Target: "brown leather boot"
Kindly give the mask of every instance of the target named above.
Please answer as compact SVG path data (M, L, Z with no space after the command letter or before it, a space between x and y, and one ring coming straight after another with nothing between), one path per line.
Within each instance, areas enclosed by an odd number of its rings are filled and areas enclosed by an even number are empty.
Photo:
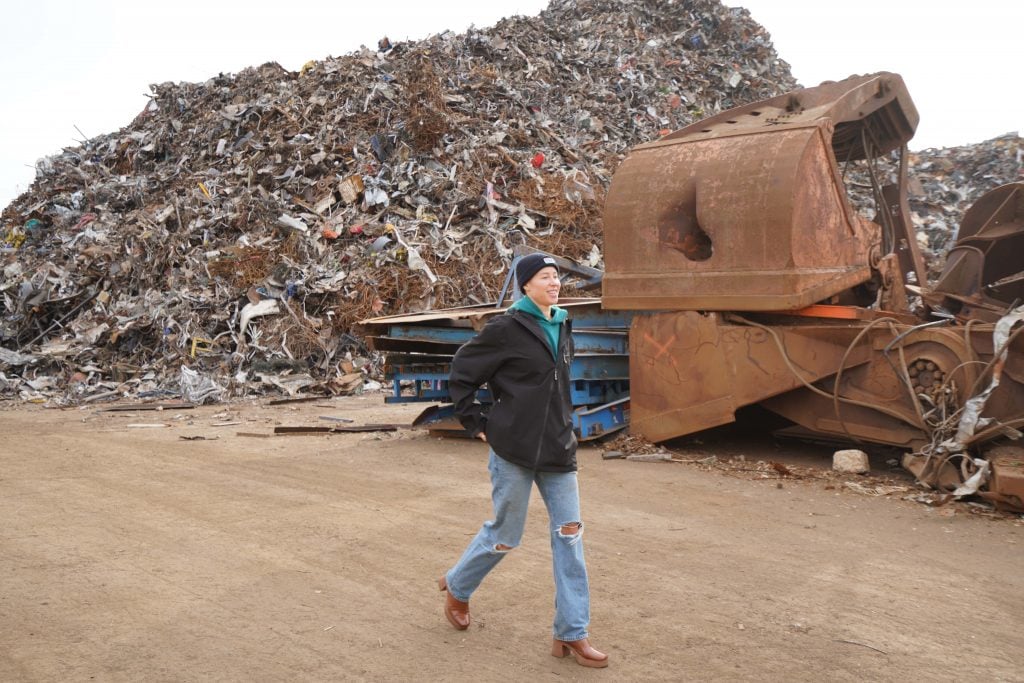
M552 655L560 658L572 654L578 664L585 667L598 668L607 667L609 662L607 654L601 652L590 645L588 639L584 639L576 641L563 641L554 639L552 649Z
M466 630L469 626L471 621L468 602L464 602L456 599L447 591L446 577L442 576L438 581L438 585L440 590L446 593L444 609L444 615L454 628L458 630Z

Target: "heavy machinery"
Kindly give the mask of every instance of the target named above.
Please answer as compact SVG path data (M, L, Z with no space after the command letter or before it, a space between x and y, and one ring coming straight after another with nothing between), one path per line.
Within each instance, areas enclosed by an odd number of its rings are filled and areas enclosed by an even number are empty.
M632 150L612 178L604 210L604 271L599 313L594 301L573 302L582 316L599 317L605 334L628 327L628 400L623 396L622 356L613 350L580 371L581 414L602 414L607 406L618 406L611 419L578 427L582 438L604 434L628 421L631 431L658 442L734 421L737 409L756 403L792 421L803 433L904 448L904 465L928 486L957 495L977 494L1003 506L1024 511L1024 449L1015 444L1024 421L1024 342L1018 322L1024 318L1024 182L1003 186L980 199L967 213L940 279L929 289L907 203L907 147L919 118L901 77L888 72L826 83L724 112ZM499 306L366 321L370 341L383 350L451 352L486 317L503 309ZM876 215L870 221L855 209L844 180L850 172L866 178ZM444 357L438 357L430 390L415 400L445 400ZM401 380L415 379L416 362L404 356L392 364L398 401Z
M970 208L938 284L930 291L907 206L906 144L913 134L919 117L900 76L888 72L829 83L730 110L633 150L614 175L605 206L605 266L601 304L606 308L649 312L634 316L630 332L631 429L657 442L734 421L737 408L756 403L782 415L809 432L905 448L904 464L930 486L964 492L992 479L985 496L1018 509L1024 499L1024 449L1000 443L1017 438L1024 419L1024 342L1012 326L1023 316L1024 272L1024 184L1007 185L988 194ZM863 160L878 215L869 221L854 210L843 182L846 165ZM884 178L876 163L897 154L893 178ZM907 290L924 298L912 311ZM995 446L994 459L978 457Z

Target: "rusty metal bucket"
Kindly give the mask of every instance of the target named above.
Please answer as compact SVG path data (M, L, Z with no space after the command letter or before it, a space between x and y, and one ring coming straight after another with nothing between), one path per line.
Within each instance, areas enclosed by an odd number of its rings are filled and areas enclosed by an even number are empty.
M822 300L871 279L871 247L881 244L879 226L859 216L850 206L836 161L873 156L900 146L912 136L918 118L901 79L893 74L876 74L828 84L735 109L634 149L615 174L606 201L604 221L606 265L602 296L606 308L644 310L674 309L756 311L797 309Z

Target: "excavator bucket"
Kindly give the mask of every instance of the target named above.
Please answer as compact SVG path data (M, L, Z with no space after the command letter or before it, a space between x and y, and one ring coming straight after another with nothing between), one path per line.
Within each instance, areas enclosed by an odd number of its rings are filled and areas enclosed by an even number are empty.
M882 73L826 84L734 109L634 149L616 172L607 195L604 218L606 265L602 295L605 308L641 310L673 309L754 311L798 309L826 299L868 280L883 243L880 226L856 214L847 197L837 162L870 158L902 147L914 132L919 117L899 75Z
M613 177L605 207L606 268L602 293L603 307L658 312L633 318L630 370L633 430L659 441L730 422L738 408L797 390L834 375L842 363L865 364L872 360L868 346L851 355L845 352L866 322L835 320L835 312L855 309L817 306L810 315L807 308L873 280L887 265L902 295L901 265L895 264L896 243L916 246L901 223L891 219L902 209L903 179L884 206L882 226L859 215L849 203L837 161L869 159L905 146L919 119L901 78L888 72L824 84L725 112L633 150ZM920 434L890 416L876 424L864 425L864 432L884 435L885 442L908 443ZM757 327L717 313L799 313ZM921 258L914 252L905 262L914 271Z

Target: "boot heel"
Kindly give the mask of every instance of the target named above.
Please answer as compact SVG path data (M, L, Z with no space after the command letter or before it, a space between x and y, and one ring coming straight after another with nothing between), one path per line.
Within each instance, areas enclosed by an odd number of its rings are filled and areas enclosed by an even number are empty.
M555 639L553 642L552 655L559 658L565 657L571 654L577 663L582 666L592 668L604 668L608 666L608 656L591 647L587 640L567 642Z

